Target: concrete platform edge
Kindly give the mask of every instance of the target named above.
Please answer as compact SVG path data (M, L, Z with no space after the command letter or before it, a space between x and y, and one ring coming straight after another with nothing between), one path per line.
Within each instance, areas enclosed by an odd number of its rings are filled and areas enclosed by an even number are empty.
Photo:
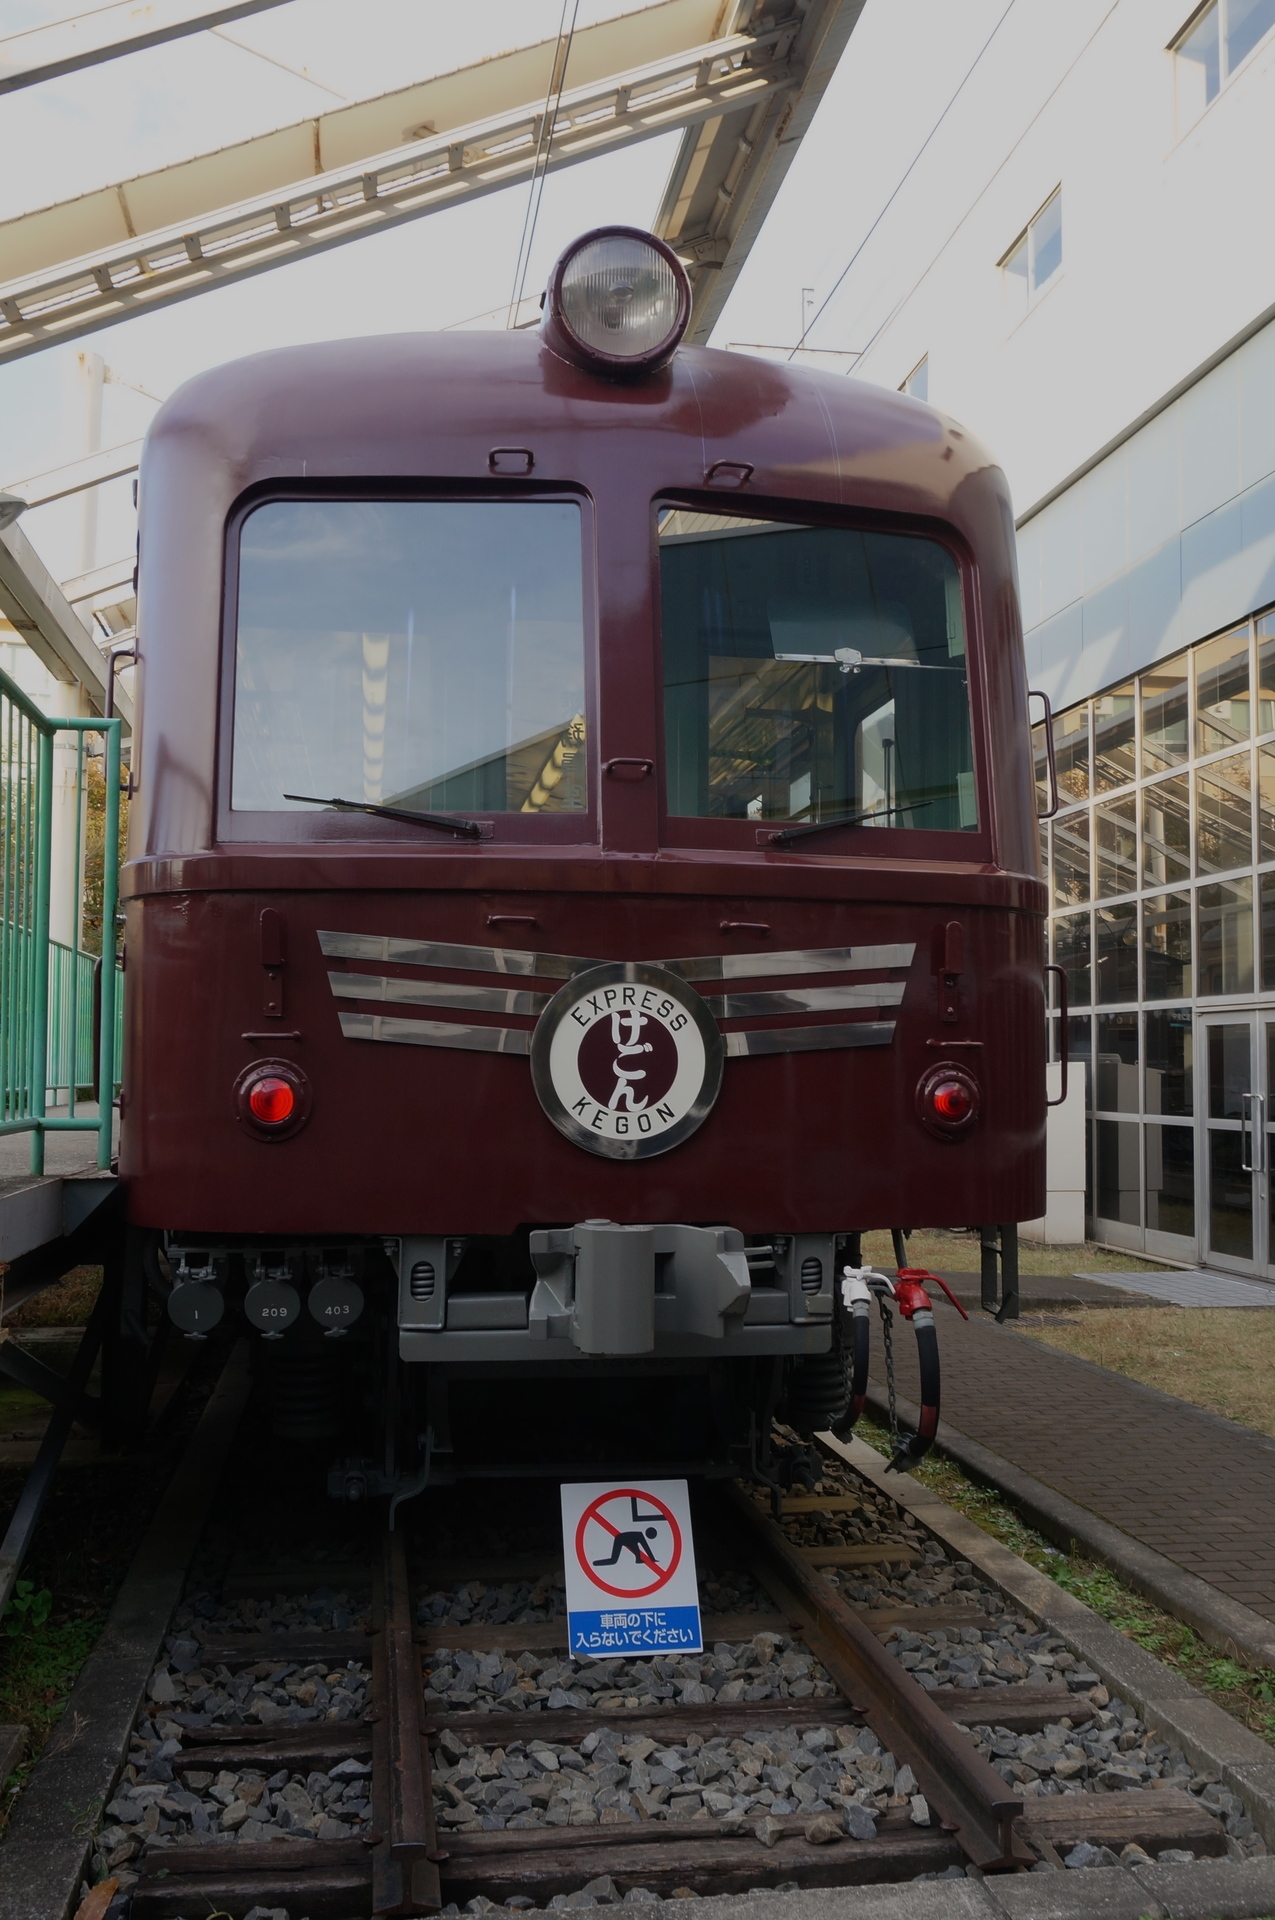
M939 1422L937 1446L974 1477L996 1487L1026 1520L1065 1549L1074 1543L1115 1570L1137 1592L1193 1627L1207 1643L1253 1667L1275 1668L1275 1625L1105 1520L1062 1495L945 1422ZM885 1420L889 1409L885 1395L872 1382L867 1401L874 1416ZM920 1411L901 1399L897 1405L904 1422L916 1426Z
M0 1845L0 1920L65 1920L74 1911L99 1815L128 1751L129 1738L250 1391L249 1349L244 1341L233 1351L150 1523L102 1631L45 1746Z
M764 1892L675 1902L680 1920L1268 1920L1275 1912L1275 1858L1241 1862L1203 1861L1191 1866L1127 1869L1116 1868L791 1892Z
M1173 1671L1099 1617L1093 1611L907 1475L887 1474L885 1459L863 1441L840 1443L824 1435L825 1444L907 1511L1014 1603L1059 1636L1115 1692L1135 1706L1141 1717L1186 1754L1198 1769L1213 1772L1244 1799L1249 1815L1268 1846L1275 1850L1275 1750ZM1268 1910L1275 1915L1275 1897Z

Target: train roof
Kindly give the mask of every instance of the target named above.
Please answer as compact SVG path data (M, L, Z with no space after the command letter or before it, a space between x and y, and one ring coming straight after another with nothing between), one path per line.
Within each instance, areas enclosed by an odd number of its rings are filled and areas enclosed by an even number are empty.
M226 363L186 382L159 411L148 436L143 464L144 505L154 475L167 495L174 483L192 485L205 508L224 510L247 489L283 482L487 480L518 466L492 456L512 446L529 455L534 483L591 489L624 479L674 491L707 487L745 497L786 496L962 522L961 495L1005 496L1005 482L980 441L925 403L862 381L707 348L682 346L665 368L633 381L617 381L568 365L531 332L456 332L374 336L284 348ZM617 434L626 437L626 458L616 461Z

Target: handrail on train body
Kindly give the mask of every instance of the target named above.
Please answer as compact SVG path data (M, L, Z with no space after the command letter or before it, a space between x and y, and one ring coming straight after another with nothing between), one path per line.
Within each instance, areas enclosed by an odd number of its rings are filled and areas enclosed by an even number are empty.
M44 1172L45 1140L50 1132L97 1132L97 1166L110 1167L117 1064L118 966L102 967L97 1033L89 1033L98 1115L76 1114L85 986L92 997L92 957L81 950L87 734L101 734L104 742L105 814L103 824L102 941L112 952L118 901L121 739L122 721L117 717L47 717L9 676L0 671L0 1134L31 1133L31 1172ZM73 946L50 939L53 872L54 748L59 732L75 736L75 853L72 865ZM48 1091L60 1092L65 1067L68 1114L48 1115Z

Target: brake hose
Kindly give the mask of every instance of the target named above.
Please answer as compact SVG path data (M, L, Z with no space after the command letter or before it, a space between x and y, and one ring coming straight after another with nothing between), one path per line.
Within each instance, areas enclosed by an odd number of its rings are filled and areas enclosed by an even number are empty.
M859 1270L847 1268L843 1273L840 1290L842 1307L850 1313L851 1341L851 1382L847 1413L830 1428L836 1438L844 1439L848 1437L862 1414L866 1400L870 1357L870 1320L872 1295Z
M920 1418L916 1434L898 1437L887 1471L907 1471L920 1462L930 1450L936 1436L940 1405L940 1363L932 1302L922 1282L939 1285L964 1319L969 1317L942 1277L917 1268L900 1269L895 1281L869 1268L845 1268L840 1281L841 1306L850 1313L852 1333L852 1378L847 1415L831 1429L835 1438L846 1439L862 1414L866 1399L869 1366L871 1305L874 1293L879 1294L883 1313L888 1315L887 1298L892 1298L903 1318L911 1323L917 1343L920 1390Z
M907 1471L920 1462L932 1447L938 1427L940 1404L940 1363L932 1303L923 1283L937 1284L965 1319L969 1317L942 1277L920 1268L904 1268L899 1270L893 1291L901 1315L912 1324L916 1339L920 1388L920 1417L917 1432L899 1443L886 1471Z

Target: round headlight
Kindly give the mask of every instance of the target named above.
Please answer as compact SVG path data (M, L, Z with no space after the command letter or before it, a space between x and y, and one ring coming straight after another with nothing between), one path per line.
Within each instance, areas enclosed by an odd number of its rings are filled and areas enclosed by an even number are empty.
M671 249L653 236L636 229L617 227L590 232L571 244L557 262L549 283L544 331L549 344L570 359L591 369L622 373L646 372L666 362L680 341L690 317L691 293L685 270Z

